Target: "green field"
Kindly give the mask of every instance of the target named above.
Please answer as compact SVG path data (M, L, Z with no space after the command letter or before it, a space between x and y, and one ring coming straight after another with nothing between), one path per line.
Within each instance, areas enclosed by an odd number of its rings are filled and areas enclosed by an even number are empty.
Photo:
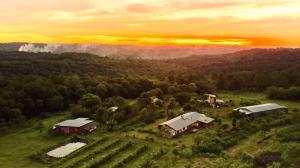
M128 131L120 131L108 132L100 128L90 134L82 136L85 138L91 140L91 143L96 142L106 136L108 139L91 148L79 154L64 160L64 161L57 160L47 164L31 159L30 156L52 146L56 145L66 140L68 136L49 136L48 131L52 125L62 120L69 118L68 111L43 120L44 127L41 133L37 126L40 121L31 121L23 126L2 128L0 140L0 167L28 167L32 168L49 167L70 167L77 165L76 167L88 167L97 162L97 167L115 167L126 159L126 164L122 167L141 167L147 160L154 160L155 164L159 167L216 167L221 165L224 167L234 167L243 163L242 155L247 154L252 156L261 151L280 151L284 159L292 162L291 166L296 166L299 162L299 158L290 158L290 151L299 152L300 148L299 142L281 143L277 140L277 135L294 126L294 123L289 125L273 128L268 134L269 138L260 143L257 142L262 138L261 132L254 133L234 146L222 152L222 155L191 155L191 148L195 137L212 138L216 136L219 126L216 125L210 128L201 129L195 133L186 133L176 138L170 139L157 136L157 125L166 119L159 119L152 124L146 125L134 121L139 120L134 118L119 125L119 128L128 127ZM300 109L300 102L283 101L266 99L263 93L237 92L221 92L218 96L225 100L232 100L237 103L242 98L257 99L264 103L271 102L275 102L293 109ZM223 122L231 126L231 121L228 117L228 115L234 107L227 107L218 109L204 108L202 112L207 112L215 116L221 117ZM161 149L167 153L160 157L153 159L153 155L159 152ZM145 145L148 146L146 150L140 152L134 157L130 156ZM180 154L175 154L174 149L180 152ZM128 143L132 144L121 150ZM114 152L120 150L120 152Z

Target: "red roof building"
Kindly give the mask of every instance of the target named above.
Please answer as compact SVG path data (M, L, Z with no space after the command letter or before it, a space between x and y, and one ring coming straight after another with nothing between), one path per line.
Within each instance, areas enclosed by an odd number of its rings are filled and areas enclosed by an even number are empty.
M59 132L62 132L66 134L78 133L87 132L91 132L97 128L97 123L94 121L87 118L76 118L78 119L70 120L66 120L62 122L58 123L53 126L53 129Z

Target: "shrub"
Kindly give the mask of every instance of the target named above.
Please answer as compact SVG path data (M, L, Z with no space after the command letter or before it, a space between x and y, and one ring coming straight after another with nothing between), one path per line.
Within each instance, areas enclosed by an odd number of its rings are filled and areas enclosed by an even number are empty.
M221 128L224 130L227 130L229 127L229 125L227 124L222 124Z
M254 99L246 99L242 98L240 102L240 105L243 106L248 106L261 104L262 103L258 100Z
M172 153L175 155L178 155L179 153L180 152L176 149L173 149Z
M281 153L277 152L264 152L257 154L254 159L254 166L257 167L267 167L267 166L272 164L274 162L280 162L282 160L281 155Z

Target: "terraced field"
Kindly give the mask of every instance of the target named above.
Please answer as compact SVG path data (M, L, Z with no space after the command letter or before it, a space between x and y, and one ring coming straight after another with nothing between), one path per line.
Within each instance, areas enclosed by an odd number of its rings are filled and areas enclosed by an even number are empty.
M166 154L166 149L159 148L153 143L138 140L124 137L117 139L109 137L103 137L73 153L66 157L56 161L51 164L50 167L67 168L96 168L100 167L111 168L141 168L147 166L149 160L158 160Z

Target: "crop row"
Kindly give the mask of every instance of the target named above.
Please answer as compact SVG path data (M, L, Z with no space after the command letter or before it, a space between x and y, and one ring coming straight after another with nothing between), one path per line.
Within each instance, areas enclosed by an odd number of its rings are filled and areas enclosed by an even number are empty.
M150 159L145 160L144 163L143 163L138 167L142 168L149 167L149 165L148 167L149 161L159 160L162 156L166 154L166 151L165 150L161 148L159 151L153 154L148 158Z
M71 165L66 167L69 167L67 168L79 167L79 165L80 165L88 160L89 160L100 154L105 151L114 147L121 142L121 140L117 140L108 145L95 151L92 153L91 153L85 157L82 158Z
M78 156L81 154L86 152L108 140L108 137L104 137L84 147L83 148L73 152L65 157L63 158L51 165L51 167L57 167L57 166L62 164L68 160L69 160Z
M100 166L101 165L106 163L121 152L127 149L128 149L133 146L133 143L132 142L128 142L122 146L121 147L117 149L105 156L100 158L99 159L94 161L90 164L85 167L89 168L95 168Z
M142 145L144 146L139 147L135 152L129 155L113 166L113 168L123 168L125 165L126 164L136 158L141 154L147 151L150 148L146 145Z

